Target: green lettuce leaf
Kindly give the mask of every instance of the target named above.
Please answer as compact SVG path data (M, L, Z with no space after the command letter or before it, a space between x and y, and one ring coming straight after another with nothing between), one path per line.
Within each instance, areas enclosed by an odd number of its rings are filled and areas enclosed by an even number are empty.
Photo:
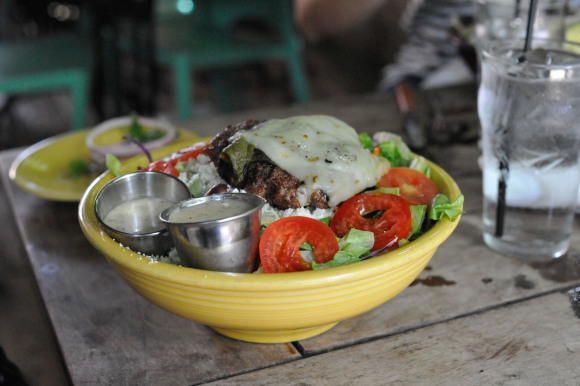
M344 251L338 251L335 255L333 259L326 263L319 264L313 261L312 266L313 269L322 269L340 266L349 264L361 261L359 257L357 257L351 253Z
M376 192L378 192L387 194L391 194L399 196L400 194L400 188L398 187L377 187L371 191Z
M106 155L106 166L109 171L116 177L119 177L121 174L121 163L119 159L113 155L108 153Z
M374 244L374 236L372 232L359 230L352 228L349 233L342 238L338 240L340 250L337 252L332 260L326 263L320 264L313 262L311 267L314 269L320 269L344 265L360 261L363 256L369 253L370 250Z
M411 162L409 166L409 167L418 171L424 174L429 178L431 178L430 168L428 164L427 163L425 158L421 156L417 157L415 157Z
M202 182L200 178L199 178L192 180L189 185L189 189L191 193L194 197L201 197L205 195L205 191L203 190L203 186Z
M372 232L355 229L354 228L349 231L346 236L339 240L339 244L340 250L352 253L358 257L359 257L366 253L371 249L374 244L374 235Z
M462 208L464 201L464 197L465 196L461 195L456 199L452 202L450 202L448 197L443 194L438 194L434 199L431 207L428 214L428 218L436 221L441 219L447 217L452 221L455 221L461 214L465 213Z
M408 167L411 163L414 158L409 148L403 141L401 137L393 134L391 140L379 143L379 155L385 158L390 162L392 167L399 167L401 166Z
M426 217L427 209L427 205L410 205L411 215L411 228L408 239L413 240L423 234L422 228L424 221Z
M361 133L359 136L359 140L363 148L364 148L372 152L374 148L374 144L372 138L366 133Z

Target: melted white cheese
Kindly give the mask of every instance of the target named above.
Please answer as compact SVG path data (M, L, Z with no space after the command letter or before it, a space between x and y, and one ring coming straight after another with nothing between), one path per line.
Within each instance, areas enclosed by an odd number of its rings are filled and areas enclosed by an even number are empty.
M305 182L301 192L305 203L312 192L319 189L328 195L330 206L335 206L365 189L374 186L384 173L391 167L386 159L375 156L361 146L358 135L354 129L345 123L333 117L322 115L314 116L299 116L282 119L269 120L258 125L251 130L237 133L244 137L246 141L262 151L276 164L290 174Z

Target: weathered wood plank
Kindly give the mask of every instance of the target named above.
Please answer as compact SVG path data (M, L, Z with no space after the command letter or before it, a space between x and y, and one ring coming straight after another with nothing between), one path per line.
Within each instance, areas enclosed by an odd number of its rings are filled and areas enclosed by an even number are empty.
M490 310L417 330L330 352L282 365L235 377L212 385L268 385L273 384L296 385L392 385L396 384L461 385L576 385L580 384L580 321L572 310L568 296L564 293L555 293L519 303Z
M61 385L66 385L68 381L60 356L59 348L55 338L46 313L41 295L38 290L34 276L17 228L5 190L0 187L0 217L2 221L2 236L0 240L1 255L0 260L0 344L9 359L17 365L23 374L27 382L32 385L42 384Z

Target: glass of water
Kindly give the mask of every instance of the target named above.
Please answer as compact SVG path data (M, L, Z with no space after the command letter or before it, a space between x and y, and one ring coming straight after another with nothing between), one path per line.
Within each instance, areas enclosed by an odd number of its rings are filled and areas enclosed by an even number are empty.
M530 0L475 0L476 36L478 42L500 39L513 38L524 38L526 31ZM533 32L535 37L565 39L566 15L570 0L538 0L534 21Z
M580 45L559 40L545 40L534 38L528 51L524 52L524 39L490 41L482 51L481 76L478 98L478 111L482 130L483 206L484 241L492 249L504 255L535 261L558 257L566 253L569 247L580 180Z

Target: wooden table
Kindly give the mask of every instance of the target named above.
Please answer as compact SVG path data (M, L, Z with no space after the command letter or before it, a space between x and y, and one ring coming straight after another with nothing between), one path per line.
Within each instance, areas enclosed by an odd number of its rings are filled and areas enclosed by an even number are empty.
M426 154L454 176L465 196L465 214L453 235L440 247L426 269L412 285L390 301L370 312L343 322L320 336L289 344L252 344L229 339L202 325L171 314L153 305L135 293L82 235L77 218L77 204L50 202L23 192L8 179L7 170L17 152L11 151L0 154L4 190L8 196L17 230L2 234L0 241L7 245L18 237L25 247L9 249L21 259L29 259L50 324L56 338L52 347L52 358L62 359L63 372L72 384L155 385L218 384L314 384L318 385L429 384L580 384L580 305L574 302L570 292L580 288L580 234L574 231L571 251L565 257L545 263L529 264L493 253L482 243L481 176L477 163L479 152L475 143L467 144L430 145ZM203 135L211 135L231 123L247 118L264 118L319 113L334 115L361 131L398 130L400 121L393 98L387 95L370 95L193 121L183 126ZM473 89L442 90L435 96L466 113L460 119L476 123ZM9 226L13 216L4 216Z

